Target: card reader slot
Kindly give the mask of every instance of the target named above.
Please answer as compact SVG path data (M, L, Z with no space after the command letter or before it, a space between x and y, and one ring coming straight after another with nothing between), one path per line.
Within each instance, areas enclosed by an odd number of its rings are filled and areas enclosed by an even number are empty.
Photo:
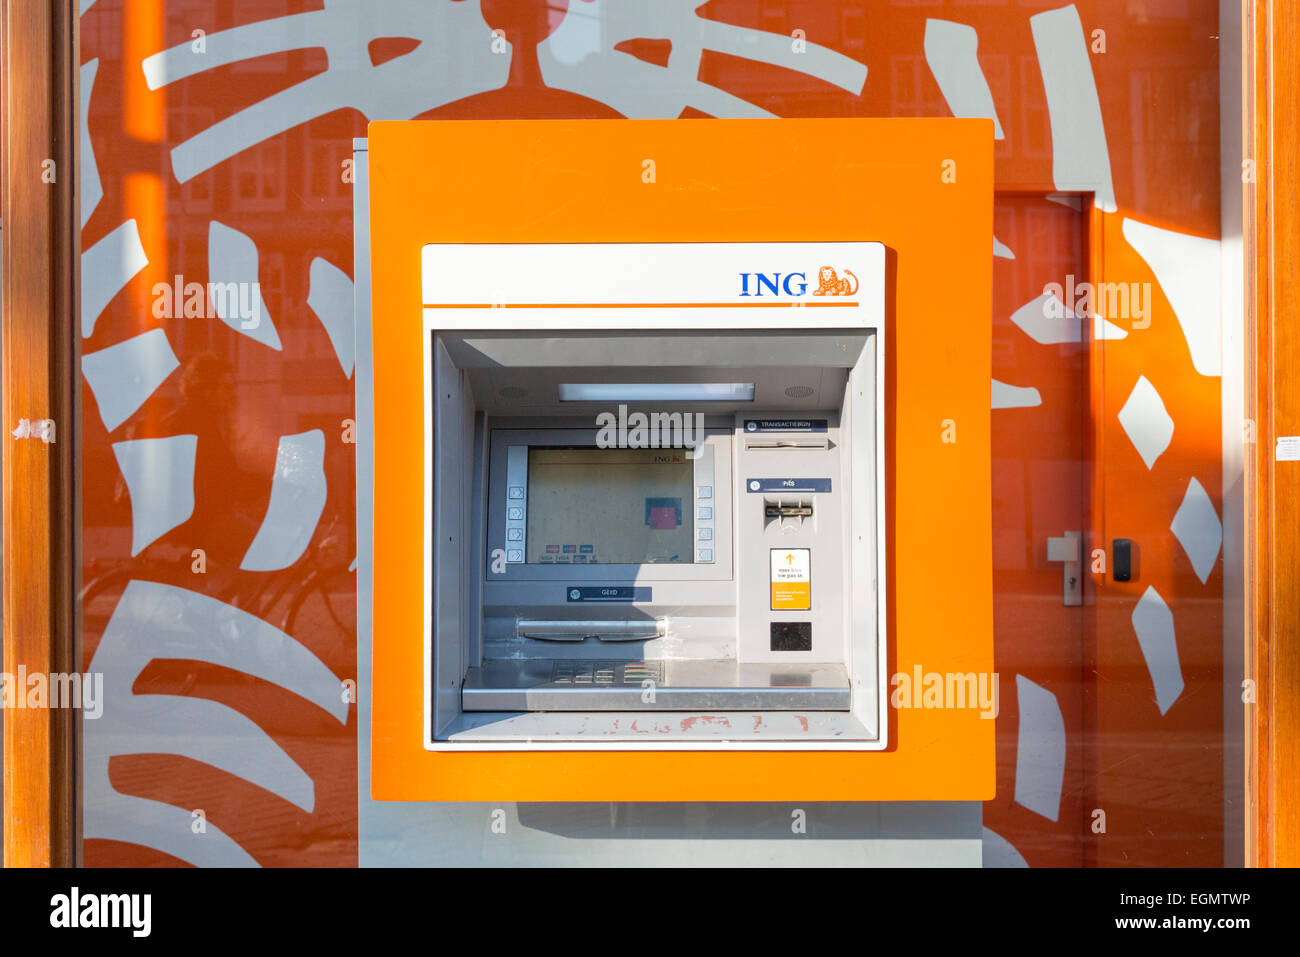
M779 526L783 531L797 531L814 522L814 497L787 497L765 498L763 505L764 529Z
M765 516L770 517L777 517L781 518L792 517L805 517L813 515L813 508L811 504L805 505L787 505L767 504L765 508Z
M663 637L666 633L666 622L662 619L620 620L555 620L517 619L517 637L551 641L582 641L588 638L595 638L602 641L635 641Z

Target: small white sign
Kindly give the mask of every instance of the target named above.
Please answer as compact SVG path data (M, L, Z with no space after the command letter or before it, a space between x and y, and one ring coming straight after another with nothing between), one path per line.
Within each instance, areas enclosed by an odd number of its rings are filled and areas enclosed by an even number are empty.
M771 581L776 582L800 582L805 583L810 581L810 550L805 547L785 550L771 550Z
M770 550L771 574L771 609L787 611L811 611L810 550L806 548L774 549Z
M1275 461L1300 461L1300 436L1280 436L1276 438Z

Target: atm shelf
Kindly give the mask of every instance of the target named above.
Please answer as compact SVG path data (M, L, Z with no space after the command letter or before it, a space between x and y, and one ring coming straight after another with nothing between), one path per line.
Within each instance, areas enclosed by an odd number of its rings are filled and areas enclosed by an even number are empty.
M850 690L846 670L841 664L740 664L730 661L666 660L491 659L468 671L462 691L462 708L468 712L544 711L548 712L745 710L780 711L848 711L850 706Z

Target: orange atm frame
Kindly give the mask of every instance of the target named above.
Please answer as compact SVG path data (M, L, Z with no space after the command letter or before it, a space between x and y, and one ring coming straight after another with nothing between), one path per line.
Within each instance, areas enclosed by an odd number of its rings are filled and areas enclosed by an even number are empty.
M916 675L993 675L990 442L993 125L972 119L800 119L796 120L376 122L370 125L368 181L374 377L373 656L371 752L371 795L378 800L563 801L986 800L994 796L994 719L976 707L933 706L919 688L902 693ZM424 749L424 550L426 511L421 249L429 243L881 241L888 249L886 309L892 337L884 371L888 641L889 745L886 751L431 751Z

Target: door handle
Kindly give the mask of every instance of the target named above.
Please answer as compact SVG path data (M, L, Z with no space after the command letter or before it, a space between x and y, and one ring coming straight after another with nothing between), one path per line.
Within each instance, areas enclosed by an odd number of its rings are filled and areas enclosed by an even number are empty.
M1047 541L1047 561L1062 562L1063 588L1063 606L1082 606L1082 537L1080 531L1066 531L1062 537L1050 537Z

